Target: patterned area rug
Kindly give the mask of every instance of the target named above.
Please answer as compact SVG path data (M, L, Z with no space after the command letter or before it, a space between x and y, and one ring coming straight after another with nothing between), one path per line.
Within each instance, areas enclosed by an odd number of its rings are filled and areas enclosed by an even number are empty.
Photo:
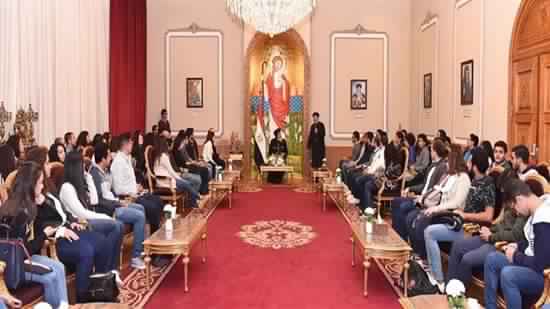
M241 238L242 241L251 245L262 248L281 249L297 248L309 244L317 235L311 226L304 225L298 222L279 220L273 220L269 221L258 221L251 225L245 225L241 226L241 231L237 233L237 236Z
M238 191L244 193L251 193L260 192L264 189L260 188L257 183L241 183L243 184L239 184Z
M151 273L151 289L147 288L146 274L144 270L133 270L123 279L123 285L120 290L119 298L122 303L127 305L131 308L142 308L157 289L165 277L170 271L178 260L179 256L175 256L169 264L161 268L153 266Z

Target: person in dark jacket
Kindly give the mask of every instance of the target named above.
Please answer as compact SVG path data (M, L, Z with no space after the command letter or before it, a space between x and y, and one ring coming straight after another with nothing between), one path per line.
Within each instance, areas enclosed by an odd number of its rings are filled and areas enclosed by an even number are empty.
M39 255L47 237L55 236L57 230L55 227L47 226L43 228L36 224L37 204L43 203L44 197L42 194L44 178L44 174L41 167L37 164L33 162L24 162L19 168L12 191L8 200L0 209L0 220L8 231L9 238L14 239L22 239L27 250L31 256L31 261L49 267L52 271L42 275L26 272L25 277L26 280L42 284L44 289L44 300L54 308L68 308L68 300L65 269L63 264L50 258Z
M313 120L313 124L311 125L310 130L307 147L311 152L311 164L312 168L319 168L322 164L322 160L326 157L325 150L325 127L323 123L319 121L319 112L314 112L312 116Z
M187 128L185 132L186 135L188 139L188 144L187 142L186 148L187 152L192 160L194 161L198 161L200 159L199 154L198 148L198 144L194 137L194 129L192 128Z
M489 254L484 265L485 299L485 308L492 309L497 309L497 293L499 286L509 309L520 309L535 302L542 294L545 284L544 270L550 267L550 243L546 238L550 233L550 197L546 195L540 198L533 193L527 184L517 179L511 179L503 187L503 202L513 207L518 214L528 218L523 230L525 239L515 243L508 244L505 248L505 253L495 252Z
M178 168L183 168L189 170L189 172L200 176L201 182L199 192L202 196L209 193L208 185L210 178L209 176L210 174L207 164L192 160L187 151L187 146L189 142L184 130L181 130L176 137L174 141L174 145L172 149L172 157L174 158L175 164Z
M288 150L287 146L286 141L282 136L280 128L274 131L274 137L270 143L268 156L272 156L273 155L282 156L284 161L286 162L288 154ZM268 181L271 183L281 183L284 176L284 172L269 172L268 177Z
M168 113L166 109L162 109L161 112L161 118L158 123L158 130L159 134L163 135L167 138L169 138L172 131L171 130L170 123L168 119Z

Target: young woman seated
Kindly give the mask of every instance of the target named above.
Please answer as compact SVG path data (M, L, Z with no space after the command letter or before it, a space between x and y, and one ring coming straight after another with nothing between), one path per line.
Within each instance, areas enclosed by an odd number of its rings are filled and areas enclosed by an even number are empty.
M156 176L162 176L168 178L164 180L158 179L156 184L161 187L167 187L169 188L173 186L173 181L175 182L176 190L179 192L185 192L189 193L191 201L191 207L194 208L198 207L197 201L201 199L198 189L200 186L200 177L196 175L198 178L199 183L197 185L196 179L192 182L187 179L184 179L179 173L175 171L171 162L168 145L166 139L163 137L159 137L154 148L153 165L153 169Z
M41 226L36 218L37 212L37 204L42 204L45 198L42 193L44 185L44 175L42 167L33 162L25 162L21 164L15 179L8 201L0 207L0 219L2 223L9 226L9 238L14 239L22 239L27 250L31 256L32 261L49 267L52 271L45 274L25 273L25 279L32 282L37 282L43 285L44 291L44 300L54 308L68 308L68 301L65 269L63 264L47 257L39 255L41 250L47 237L52 237L58 233L56 227L52 226ZM22 305L19 300L10 299L8 303Z
M66 152L64 144L60 143L56 143L52 144L48 152L49 161L52 162L58 162L63 163L65 159L65 156Z
M119 267L119 258L121 247L123 228L123 224L111 217L105 214L96 212L91 209L98 204L98 195L90 174L84 172L84 164L80 152L73 151L67 155L64 166L64 182L60 190L60 199L67 210L75 217L79 220L86 220L89 225L93 230L102 234L106 239L107 246L102 250L108 257L103 270L117 270Z
M199 192L200 194L204 195L208 194L208 184L210 179L209 175L209 171L206 163L192 160L189 154L188 154L186 145L189 143L188 137L186 135L184 130L181 130L178 134L174 141L172 152L175 163L178 168L188 169L190 173L194 174L199 176L201 181Z
M215 172L216 167L220 167L223 171L225 168L225 161L221 159L217 151L214 141L215 134L214 129L210 128L208 131L205 142L203 146L202 153L203 159L211 165ZM192 138L192 135L189 136Z
M43 168L45 176L43 195L40 199L41 203L37 205L37 213L35 221L35 225L41 230L47 226L53 226L57 228L55 235L56 241L56 247L59 259L66 265L70 265L76 267L76 277L77 297L79 302L86 302L89 283L89 278L95 267L95 272L100 273L105 273L112 270L109 266L110 260L107 239L101 234L95 231L86 230L71 213L67 212L55 193L54 185L52 183L48 161L47 149L42 147L36 147L27 152L26 157L28 161L34 162Z
M464 232L462 227L454 228L445 224L432 224L429 217L443 211L447 211L453 209L455 213L461 216L465 222L472 222L484 225L490 225L493 218L495 201L495 186L492 177L485 175L489 166L488 161L488 155L481 148L476 148L471 150L471 160L467 161L468 168L473 174L473 179L470 186L463 177L457 185L456 189L458 196L451 205L447 204L440 205L436 207L430 207L421 214L422 217L416 219L416 229L422 228L427 223L419 223L419 220L427 222L428 227L424 229L423 235L428 262L430 266L431 273L438 284L439 289L443 291L444 281L444 277L442 269L440 248L438 242L453 242L464 237Z

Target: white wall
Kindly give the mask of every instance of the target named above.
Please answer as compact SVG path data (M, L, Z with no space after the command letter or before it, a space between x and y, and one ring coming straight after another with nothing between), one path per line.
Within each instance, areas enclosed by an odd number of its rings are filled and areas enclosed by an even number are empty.
M481 138L493 141L507 138L508 66L510 42L514 20L521 0L480 0L458 1L462 6L457 8L457 0L415 0L412 9L412 85L412 95L415 102L411 110L411 126L413 130L434 134L434 128L444 128L452 136L460 140L471 132L478 134ZM474 106L461 107L459 94L460 82L460 62L474 58ZM434 106L430 112L423 111L422 98L422 80L426 70L433 70L435 75L433 84ZM420 27L428 12L437 16L437 23L426 30L421 32ZM426 58L426 50L435 56ZM432 113L431 118L425 115Z

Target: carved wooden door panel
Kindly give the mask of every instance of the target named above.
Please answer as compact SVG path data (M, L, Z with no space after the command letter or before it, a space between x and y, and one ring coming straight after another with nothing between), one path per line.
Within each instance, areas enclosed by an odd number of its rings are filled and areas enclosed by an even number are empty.
M550 54L545 54L540 57L540 68L539 91L539 118L538 122L539 126L538 135L538 140L539 150L537 158L539 162L546 162L550 160Z
M512 72L512 81L511 116L510 144L513 145L523 144L528 146L531 151L537 144L538 138L537 134L538 130L538 84L539 78L538 61L538 57L533 57L522 60L513 63Z

